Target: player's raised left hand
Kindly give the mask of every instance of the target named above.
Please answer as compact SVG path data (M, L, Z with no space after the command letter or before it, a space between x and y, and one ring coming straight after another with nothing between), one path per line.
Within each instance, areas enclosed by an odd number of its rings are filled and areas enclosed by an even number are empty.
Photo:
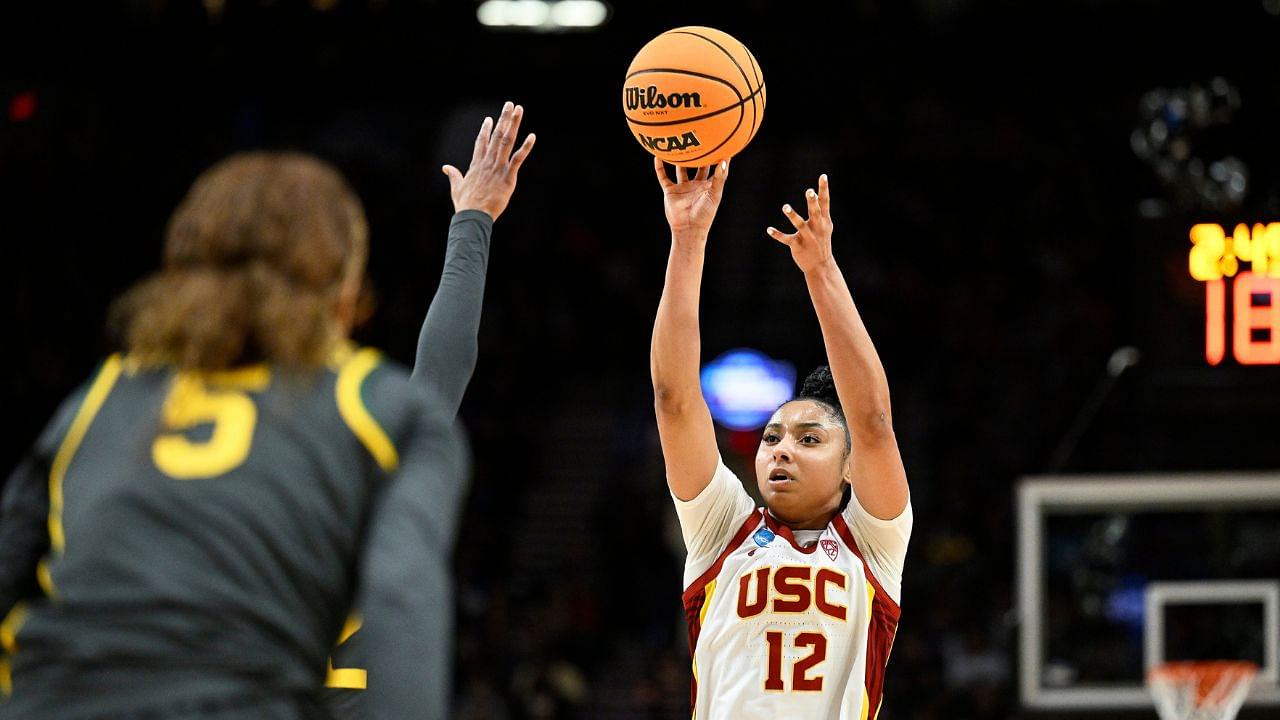
M452 165L444 165L441 170L448 176L455 212L471 209L487 212L495 221L505 209L515 188L518 171L532 150L536 136L530 132L518 149L512 152L523 115L523 107L507 101L496 124L487 116L476 139L470 165L465 175Z
M807 273L825 266L832 258L832 239L833 225L830 213L830 191L827 177L824 173L819 179L818 190L808 189L805 193L808 217L804 218L789 204L783 205L782 210L795 229L796 233L786 234L773 227L768 227L766 231L768 235L790 248L793 260L802 271Z

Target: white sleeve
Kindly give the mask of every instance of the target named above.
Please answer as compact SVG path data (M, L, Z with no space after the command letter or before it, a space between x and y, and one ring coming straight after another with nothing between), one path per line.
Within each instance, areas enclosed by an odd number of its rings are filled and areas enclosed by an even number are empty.
M683 587L687 587L712 565L740 525L754 508L754 503L735 474L718 458L717 468L709 484L694 498L684 502L672 494L687 554L685 564Z
M913 525L912 507L909 499L903 511L894 519L886 520L875 517L866 510L858 500L855 492L844 512L845 520L854 534L868 567L895 603L901 603L901 582L907 548Z

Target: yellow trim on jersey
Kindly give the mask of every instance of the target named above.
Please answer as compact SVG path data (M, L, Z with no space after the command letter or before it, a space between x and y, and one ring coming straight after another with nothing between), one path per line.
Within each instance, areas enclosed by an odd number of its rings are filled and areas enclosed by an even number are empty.
M354 689L363 690L367 688L367 670L358 668L334 668L330 657L325 686L331 688ZM337 645L342 645L356 632L362 627L362 618L357 614L352 613L347 619L338 640Z
M695 683L698 683L698 674L696 660L695 656L692 661L692 672ZM697 720L697 715L696 696L693 701L693 706L691 712L691 720Z
M704 602L699 613L699 626L703 624L717 586L717 580L713 579L705 586Z
M120 355L112 355L107 359L90 388L69 429L52 463L49 482L49 492L50 510L48 524L52 552L61 553L65 548L65 539L62 521L63 498L62 485L65 474L89 426L105 401L121 372L122 364Z
M867 614L866 627L869 629L873 612L872 612L875 594L875 586L869 581L865 581L867 593Z
M380 353L370 348L365 348L358 351L344 363L338 373L335 390L338 409L344 421L369 451L383 470L392 471L398 467L399 460L397 451L390 439L365 406L361 393L362 383L381 361Z
M36 572L37 580L40 587L47 597L56 598L56 589L53 584L51 573L49 566L49 558L47 555L37 563Z
M0 645L5 653L12 655L17 652L16 635L26 620L27 612L26 603L21 601L15 604L0 624Z
M869 581L864 580L867 593L866 617L867 639L869 643L870 637L869 630L873 614L875 591L874 585ZM862 705L861 720L868 720L868 716L874 719L878 717L879 707L874 714L870 714L870 702L868 689L866 687L864 678L864 697Z
M11 670L9 658L17 652L16 636L26 619L27 612L26 603L20 601L13 606L8 614L0 624L0 645L6 657L0 658L0 694L6 697L12 695L12 687Z
M717 579L713 579L705 586L703 604L699 612L698 620L700 628L705 622L706 616L717 586ZM698 674L696 660L695 656L692 661L692 671L695 682L698 680ZM692 719L696 720L696 705L692 711Z

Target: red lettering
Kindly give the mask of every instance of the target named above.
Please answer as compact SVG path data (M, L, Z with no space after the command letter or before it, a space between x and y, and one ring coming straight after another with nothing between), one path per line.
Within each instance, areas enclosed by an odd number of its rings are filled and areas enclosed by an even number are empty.
M834 585L841 590L847 590L847 577L843 574L829 568L820 568L814 580L814 596L816 605L822 613L836 619L843 620L847 619L847 607L830 602L827 597L826 588L828 584Z
M769 647L767 675L765 683L765 691L784 691L782 675L783 637L781 632L771 631L765 633Z
M825 567L815 568L811 566L785 566L780 568L761 567L740 576L737 609L738 616L743 619L758 616L770 608L774 612L791 614L804 613L815 607L826 616L843 621L848 619L848 607L832 600L847 595L848 577L840 571Z
M827 639L824 634L817 632L801 632L796 635L793 645L796 648L810 648L810 654L797 660L792 667L791 690L799 692L821 692L823 688L823 676L808 677L808 672L826 659L827 649ZM778 631L766 631L765 636L768 647L767 667L764 687L766 691L786 691L783 679L783 658L785 639L783 633Z
M762 567L755 571L754 575L756 579L754 600L748 600L750 581L752 577L751 573L745 574L740 578L737 610L739 617L743 619L753 617L762 613L767 605L770 567Z
M815 632L803 632L796 635L795 647L809 647L813 649L809 656L796 662L793 669L792 691L801 691L820 692L823 687L823 677L819 676L812 678L807 677L808 670L825 660L827 649L827 639L823 634Z
M773 612L798 613L804 612L809 609L812 603L810 591L808 584L813 568L808 566L798 567L793 566L779 568L774 575L774 588L779 597L775 597L773 601Z

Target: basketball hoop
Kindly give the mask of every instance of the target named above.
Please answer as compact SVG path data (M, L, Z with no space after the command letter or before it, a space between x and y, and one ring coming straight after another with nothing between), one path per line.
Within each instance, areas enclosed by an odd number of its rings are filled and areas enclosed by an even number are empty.
M1232 720L1242 706L1258 669L1253 663L1236 661L1181 661L1163 664L1151 670L1147 677L1147 684L1153 696L1161 720Z

